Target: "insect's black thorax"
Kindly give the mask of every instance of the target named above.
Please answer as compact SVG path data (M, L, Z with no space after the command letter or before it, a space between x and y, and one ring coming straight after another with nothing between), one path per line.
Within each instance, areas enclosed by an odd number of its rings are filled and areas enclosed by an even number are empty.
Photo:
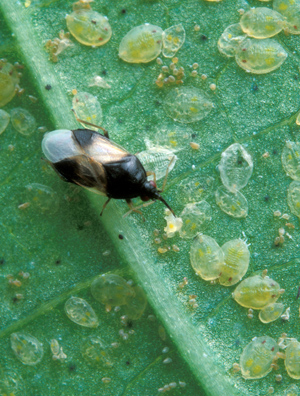
M143 191L143 187L147 179L145 170L138 158L134 155L129 154L121 160L114 162L103 164L106 172L107 182L107 196L112 198L119 199L128 199L140 196Z

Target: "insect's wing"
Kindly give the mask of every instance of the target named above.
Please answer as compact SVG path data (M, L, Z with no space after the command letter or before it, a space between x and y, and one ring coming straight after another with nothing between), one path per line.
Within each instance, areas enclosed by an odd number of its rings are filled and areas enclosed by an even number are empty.
M73 135L75 140L82 151L82 155L83 154L92 159L97 163L102 164L106 164L112 162L117 162L121 160L125 157L129 155L129 153L121 147L111 141L104 136L94 131L86 129L80 129L73 131Z

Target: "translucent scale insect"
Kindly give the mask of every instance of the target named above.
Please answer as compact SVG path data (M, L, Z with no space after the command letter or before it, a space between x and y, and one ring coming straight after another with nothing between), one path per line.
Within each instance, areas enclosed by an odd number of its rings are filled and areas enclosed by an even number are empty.
M279 351L279 347L276 342L273 338L266 336L261 337L255 337L244 349L240 358L240 365L242 374L245 379L256 379L265 377L272 369L272 363L275 357L277 352Z
M283 28L285 23L285 19L282 15L275 11L269 8L265 7L258 7L256 8L251 8L248 12L244 13L240 21L241 26L243 30L248 36L260 39L268 38L273 36L279 33Z

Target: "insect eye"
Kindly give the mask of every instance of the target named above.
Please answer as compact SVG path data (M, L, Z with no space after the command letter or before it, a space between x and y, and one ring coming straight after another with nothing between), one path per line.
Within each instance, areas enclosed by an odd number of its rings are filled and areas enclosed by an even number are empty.
M157 188L157 187L156 183L152 180L149 182L153 187ZM150 198L146 199L149 200L149 199Z

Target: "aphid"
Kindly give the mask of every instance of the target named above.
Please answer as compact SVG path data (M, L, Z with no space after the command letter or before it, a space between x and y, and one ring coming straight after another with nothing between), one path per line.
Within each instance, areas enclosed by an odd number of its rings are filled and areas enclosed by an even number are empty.
M74 37L78 41L82 44L89 46L101 46L108 42L112 35L112 31L109 23L107 17L102 15L97 12L90 9L82 9L73 12L69 15L67 15L66 20L67 26L70 32Z
M295 215L300 218L300 181L293 181L289 186L288 191L288 195L287 199L291 212Z
M16 66L14 66L3 59L0 59L0 107L2 107L11 101L20 88L18 84L20 80L20 75L17 70Z
M180 215L183 223L182 227L180 230L180 236L187 239L194 238L199 231L203 232L207 227L212 218L212 209L210 205L205 201L199 201L201 202L191 203L186 205Z
M26 198L28 201L28 207L33 211L44 214L49 215L53 215L58 211L59 207L59 200L57 196L57 193L48 186L37 183L31 183L25 187L26 189ZM21 208L24 209L24 206Z
M207 280L212 280L216 279L220 276L221 268L224 262L224 254L222 250L216 241L212 237L202 234L198 234L193 241L191 246L190 253L190 261L193 268L196 273L201 276L202 279Z
M283 292L280 288L278 283L272 279L266 276L256 275L245 279L237 286L232 295L236 302L242 306L248 308L257 309L261 309L274 302L278 299Z
M81 123L84 127L84 123L86 122L96 124L96 125L91 127L92 130L98 131L99 128L96 126L97 125L101 125L102 121L102 109L97 97L86 92L79 92L73 97L72 104L72 108L77 117L83 121L85 121Z
M156 188L155 172L146 172L138 158L134 155L129 153L125 150L109 139L107 131L104 130L105 136L89 129L79 129L75 130L57 130L45 134L42 143L42 149L46 157L50 164L63 180L88 188L92 188L102 195L106 195L108 199L104 205L101 214L110 200L113 198L126 200L132 211L137 211L137 209L133 208L131 199L140 196L143 201L155 200L159 200L165 204L170 211L174 212L158 192L162 192ZM147 178L151 173L154 177L154 181L148 181Z
M279 347L276 342L273 338L266 336L261 337L255 337L244 349L241 355L240 360L240 364L242 376L246 379L257 379L265 377L272 369L272 363L275 357L277 352L279 351Z
M8 125L10 120L10 114L5 111L1 109L0 110L0 134L2 134L4 132Z
M241 28L248 36L260 39L268 38L274 36L280 32L283 28L285 19L282 15L275 11L269 8L265 7L259 7L255 8L252 8L243 15L240 21Z
M288 54L285 50L276 40L272 39L264 39L260 40L251 38L246 38L239 46L236 52L235 58L238 65L243 69L248 72L256 74L263 74L268 73L280 67L285 60L287 58Z
M221 285L226 286L231 286L237 283L244 276L248 269L250 258L250 253L247 245L243 240L239 239L234 239L236 240L231 240L225 243L221 248L224 254L224 263L221 265L219 281Z
M167 148L158 146L154 146L146 148L146 150L141 152L136 155L144 167L146 169L150 169L154 172L156 176L156 180L159 180L165 177L167 169L169 174L174 167L176 162L178 158L173 151ZM154 178L150 175L148 181Z
M290 377L296 379L300 379L300 343L297 341L293 341L288 344L288 345L285 351L286 357L285 361L284 361L287 372Z
M174 57L176 53L182 46L185 40L185 32L184 28L182 24L178 24L170 27L163 32L162 37L163 44L163 48L162 52L165 57L170 58Z
M253 162L250 154L246 151L244 147L238 143L230 145L225 151L222 152L221 160L219 164L219 169L222 182L225 187L230 191L234 193L246 186L252 174L253 168Z
M81 326L88 327L98 327L99 323L98 317L91 306L83 299L76 297L71 297L66 301L65 306L65 311L70 320Z
M273 9L278 12L286 18L286 22L287 28L289 33L294 34L300 34L300 1L298 0L274 0L273 5Z
M119 48L119 57L123 60L130 63L147 63L151 61L157 57L160 53L162 48L162 37L163 31L160 27L147 23L136 27L131 30L125 35L121 41Z
M247 36L243 31L239 23L228 26L222 34L218 41L218 48L220 52L228 57L232 57L235 56L236 51L239 45Z
M112 359L109 352L109 348L102 340L99 336L91 336L82 341L81 352L83 356L89 363L94 364L99 364L106 368L113 366Z
M132 291L133 293L127 297L126 301L126 305L124 307L125 313L128 319L135 320L139 319L141 317L145 310L147 305L147 299L145 294L143 290L140 286L137 285L132 287Z
M29 136L35 132L37 126L35 118L26 110L22 108L15 108L11 110L11 122L13 126L17 131L23 135Z
M11 346L16 356L23 364L28 365L35 365L40 362L43 356L43 344L37 339L33 336L29 334L21 332L13 333L10 335Z
M293 384L292 384L287 387L289 388L286 388L284 392L284 396L299 396L299 389L297 385Z
M248 216L248 204L247 200L244 195L240 192L233 193L228 190L225 187L221 186L215 191L216 202L222 211L231 216L237 218L242 218Z
M281 157L282 164L285 171L288 176L295 180L296 180L300 181L300 144L297 142L287 141L285 146L283 149Z
M124 279L118 275L112 274L105 274L100 276L93 281L91 285L91 292L94 298L106 306L106 310L110 311L111 307L124 305L127 303L127 299L131 296L134 296L134 291L132 287L128 285L125 279Z
M271 303L262 309L259 313L259 318L262 323L269 323L274 321L278 319L281 315L284 309L284 305L281 303Z
M164 109L167 115L175 121L183 123L189 123L198 121L206 117L211 111L213 107L213 104L202 90L192 87L185 87L183 88L175 88L170 91L166 97L164 101Z

